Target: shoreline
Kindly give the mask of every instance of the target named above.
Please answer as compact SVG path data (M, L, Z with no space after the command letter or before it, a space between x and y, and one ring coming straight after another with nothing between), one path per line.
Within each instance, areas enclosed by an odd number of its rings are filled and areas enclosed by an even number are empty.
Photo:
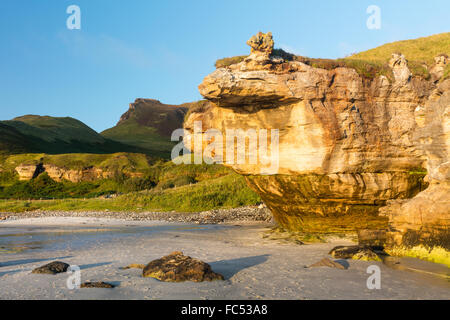
M130 221L158 221L203 224L214 224L240 222L272 222L272 216L269 210L264 206L247 206L229 209L216 209L199 212L178 212L174 211L166 212L151 212L121 211L119 212L105 211L32 211L17 213L0 212L0 221L7 221L34 218L66 217L83 218L95 218L116 219Z
M344 270L326 267L308 267L328 256L328 252L335 246L353 244L347 239L334 239L327 243L298 244L267 239L261 236L271 225L262 221L248 221L244 223L219 223L215 225L199 225L195 223L180 223L176 221L132 220L95 217L56 217L48 216L13 219L0 222L0 230L5 232L0 240L8 241L5 235L10 236L13 243L27 239L34 242L38 240L44 244L42 248L8 253L0 253L0 288L0 299L207 299L389 299L450 299L449 284L420 274L392 269L381 262L346 260L348 268ZM134 263L145 264L168 254L174 251L181 251L188 255L202 260L210 264L213 270L224 275L225 281L169 283L142 277L142 270L134 269L124 270L120 268ZM32 269L57 260L80 266L82 281L105 281L116 285L115 289L85 289L71 290L66 287L67 274L60 274L52 276L31 274ZM374 264L380 268L382 276L382 286L380 290L369 290L366 286L367 268ZM54 247L38 237L48 237L53 241L55 236L65 244Z

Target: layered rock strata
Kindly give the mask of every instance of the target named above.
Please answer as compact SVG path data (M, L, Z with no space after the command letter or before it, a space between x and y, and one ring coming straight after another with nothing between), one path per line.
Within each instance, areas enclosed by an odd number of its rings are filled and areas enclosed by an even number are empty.
M450 80L442 81L442 63L449 63L444 55L436 59L436 64L431 69L431 80L426 80L418 76L413 76L403 55L395 53L389 63L392 73L392 80L382 74L370 79L362 76L353 68L339 67L329 70L314 67L300 61L274 56L272 34L259 34L248 41L252 49L250 55L242 62L218 69L206 77L199 87L200 93L210 102L208 107L198 112L191 112L184 125L187 132L185 139L186 146L197 152L193 142L203 137L202 150L207 149L208 139L205 135L209 129L217 129L225 138L232 128L247 136L249 131L278 129L278 146L270 145L270 134L268 141L268 153L276 155L277 166L267 174L262 169L266 164L260 142L257 147L246 140L248 160L255 155L258 162L224 163L246 177L248 184L259 193L279 223L286 229L320 232L366 229L389 229L388 239L399 241L411 228L421 233L424 226L443 235L448 232L449 222L448 190L449 174L448 154L450 141L448 137ZM236 148L223 151L216 150L210 154L243 153ZM381 215L379 209L387 205Z

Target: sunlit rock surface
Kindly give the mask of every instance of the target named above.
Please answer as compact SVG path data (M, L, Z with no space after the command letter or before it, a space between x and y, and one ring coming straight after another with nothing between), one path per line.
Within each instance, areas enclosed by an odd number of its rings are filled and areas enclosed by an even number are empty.
M251 55L239 63L218 69L206 77L199 87L200 92L209 102L208 107L190 113L184 125L189 134L185 138L186 145L193 150L193 141L210 129L217 129L226 137L227 129L279 129L278 169L270 175L262 175L264 164L260 161L256 163L226 164L245 176L249 185L260 194L278 222L286 229L323 232L363 229L388 229L388 241L401 241L410 228L423 237L422 227L437 235L433 236L448 248L449 206L449 136L450 80L440 81L442 58L436 58L436 64L432 70L433 79L425 80L410 73L404 55L394 54L389 63L393 76L392 81L382 75L370 79L361 76L352 68L340 67L329 70L316 68L296 60L288 61L275 55L271 33L258 35L249 40ZM259 156L259 148L250 146L246 154ZM199 120L202 125L198 133L194 127ZM204 138L203 149L208 144ZM243 150L234 150L237 154Z

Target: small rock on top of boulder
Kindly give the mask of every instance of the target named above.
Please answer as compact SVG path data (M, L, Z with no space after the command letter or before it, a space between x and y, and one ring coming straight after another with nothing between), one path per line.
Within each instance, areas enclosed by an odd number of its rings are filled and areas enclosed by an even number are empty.
M66 272L70 265L66 263L58 261L56 261L37 268L32 271L32 273L39 274L55 274L62 273Z
M219 280L224 280L224 277L220 274L213 272L210 265L197 259L186 256L181 252L176 251L167 256L161 258L150 262L143 270L143 277L150 277L155 278L161 281L170 282L175 282L192 281L197 282Z
M114 285L109 283L101 282L86 282L80 285L81 288L113 288L116 286Z

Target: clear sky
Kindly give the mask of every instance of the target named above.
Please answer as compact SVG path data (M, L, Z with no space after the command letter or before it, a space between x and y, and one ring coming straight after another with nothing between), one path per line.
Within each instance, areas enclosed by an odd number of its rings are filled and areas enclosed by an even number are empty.
M297 54L312 57L335 58L375 47L384 43L450 31L450 1L446 0L368 0L315 1L297 0L276 1L254 0L182 0L178 1L130 0L0 0L0 119L4 120L26 114L69 116L79 119L99 132L113 126L136 98L153 98L169 104L177 104L201 99L197 87L205 76L214 70L214 61L222 57L247 54L250 48L244 43L258 31L272 31L276 45ZM66 28L67 7L74 4L81 8L81 30L70 30ZM365 11L369 5L378 5L381 10L381 30L369 30L365 24L369 16Z

